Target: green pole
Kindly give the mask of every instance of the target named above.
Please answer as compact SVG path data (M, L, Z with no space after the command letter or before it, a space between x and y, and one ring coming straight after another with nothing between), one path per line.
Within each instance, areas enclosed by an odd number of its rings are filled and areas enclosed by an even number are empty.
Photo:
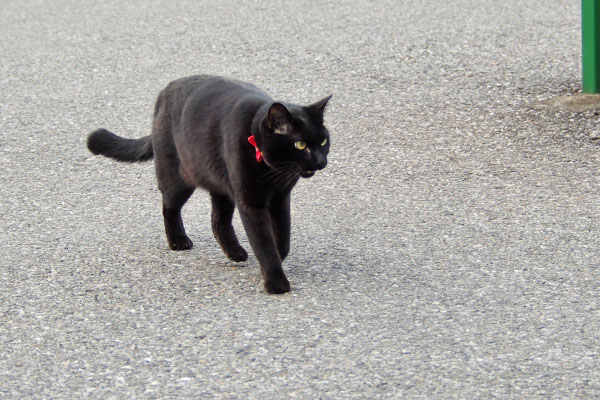
M582 0L582 69L583 93L600 93L600 0Z

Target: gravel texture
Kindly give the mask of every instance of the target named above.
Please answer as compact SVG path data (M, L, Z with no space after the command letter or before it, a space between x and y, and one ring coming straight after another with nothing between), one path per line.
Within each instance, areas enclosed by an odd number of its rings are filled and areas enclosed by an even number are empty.
M600 396L600 255L599 114L534 109L529 105L552 97L577 94L580 87L580 9L577 0L549 0L542 4L524 0L318 1L88 1L5 1L0 19L0 398L99 398L380 399L403 398L591 398ZM211 235L209 197L198 191L183 211L194 250L182 253L167 250L152 163L125 165L90 155L85 146L86 133L103 126L125 137L148 134L155 96L170 80L195 73L219 74L253 82L283 100L306 103L334 94L325 119L333 137L328 169L297 185L293 198L292 252L284 267L293 286L289 295L266 296L255 257L240 265L227 262ZM246 245L245 235L236 216L236 227Z

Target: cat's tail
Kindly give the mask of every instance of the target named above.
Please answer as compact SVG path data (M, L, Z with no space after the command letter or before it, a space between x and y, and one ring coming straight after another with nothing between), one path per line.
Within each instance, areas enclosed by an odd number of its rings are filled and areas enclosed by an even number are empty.
M147 161L153 158L153 150L150 136L136 139L128 139L120 137L105 129L98 129L89 135L87 141L87 147L93 154L106 156L122 162L138 162Z

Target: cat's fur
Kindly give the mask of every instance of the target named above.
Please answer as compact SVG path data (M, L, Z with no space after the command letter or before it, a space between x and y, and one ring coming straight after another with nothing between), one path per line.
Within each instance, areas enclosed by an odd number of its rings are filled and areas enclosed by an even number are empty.
M164 222L169 247L174 250L191 249L192 243L185 233L180 210L197 186L210 192L212 204L212 230L217 241L227 257L235 261L245 261L248 255L239 243L232 226L232 215L237 207L251 246L260 264L266 292L281 293L291 290L282 268L282 262L288 254L290 246L290 192L300 177L309 177L326 166L329 147L329 133L323 125L323 113L330 96L312 105L304 106L274 101L268 94L251 84L219 77L201 75L179 79L170 83L159 95L155 107L152 135L137 139L124 139L102 128L89 134L87 145L91 152L126 162L146 161L154 158L159 189L162 193ZM247 141L252 134L255 138L257 149ZM256 160L262 152L262 161Z

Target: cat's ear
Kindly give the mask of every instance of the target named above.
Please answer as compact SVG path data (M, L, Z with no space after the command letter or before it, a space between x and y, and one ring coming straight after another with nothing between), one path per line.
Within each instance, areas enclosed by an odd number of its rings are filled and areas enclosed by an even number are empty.
M332 95L330 95L315 103L308 106L309 110L322 122L325 108L330 99L331 99Z
M287 134L291 129L291 124L293 118L287 108L283 104L279 103L273 103L270 108L267 115L267 125L270 130L277 134Z

